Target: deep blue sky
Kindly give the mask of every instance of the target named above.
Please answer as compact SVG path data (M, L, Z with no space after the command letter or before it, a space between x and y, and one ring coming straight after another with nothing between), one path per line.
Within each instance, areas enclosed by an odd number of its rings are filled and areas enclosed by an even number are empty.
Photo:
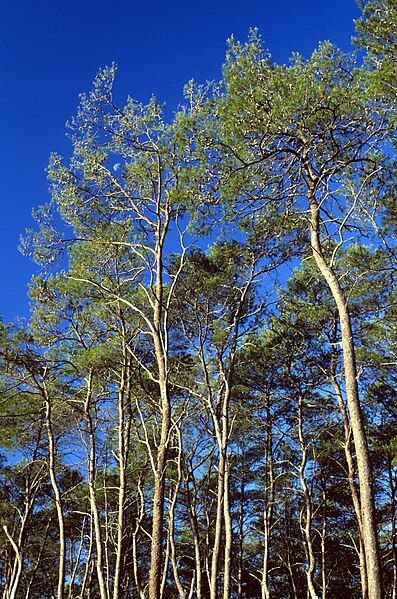
M119 67L117 90L120 99L130 95L145 102L153 93L172 109L180 102L182 86L191 78L201 81L219 79L226 46L226 39L233 33L238 39L245 39L249 28L257 26L276 61L286 62L293 50L308 56L320 40L329 39L345 50L349 50L354 29L353 21L359 14L354 0L173 0L107 0L1 0L0 5L0 313L6 320L28 315L27 283L38 268L18 252L19 235L32 224L31 209L48 200L46 175L44 171L51 150L66 155L71 151L65 135L65 122L76 110L79 92L88 90L99 67L115 61Z

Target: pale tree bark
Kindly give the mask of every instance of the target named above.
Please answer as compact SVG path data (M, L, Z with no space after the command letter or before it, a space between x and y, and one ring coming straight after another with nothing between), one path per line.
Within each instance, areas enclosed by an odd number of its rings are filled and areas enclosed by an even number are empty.
M224 483L225 490L224 495L224 501L223 505L224 511L225 535L224 562L224 576L223 599L229 599L231 595L231 568L232 536L232 523L230 503L230 464L228 456L226 455Z
M32 570L30 578L26 588L25 599L30 599L31 594L33 585L38 571L41 564L42 559L47 540L52 518L50 517L47 524L43 537L38 555L37 554L36 562Z
M216 599L217 597L219 562L219 557L221 545L223 517L224 483L225 459L224 451L221 451L218 466L217 504L214 537L214 541L212 551L210 578L210 599Z
M328 586L326 550L327 530L328 526L327 515L327 492L325 484L324 486L322 496L322 524L320 533L321 555L321 599L326 599L327 597Z
M244 543L244 520L245 512L244 508L245 498L245 485L244 472L243 474L240 487L239 502L239 506L238 529L238 537L239 557L238 562L237 585L237 595L238 599L242 599L243 595L242 581L243 579L243 567L244 563L243 559ZM243 463L243 472L245 467Z
M84 516L82 524L81 532L80 536L78 549L77 551L76 560L70 576L69 587L68 599L72 599L74 594L74 586L82 555L83 548L85 543L84 541L87 516ZM71 557L70 562L72 565L73 553L73 543L71 546Z
M223 531L225 536L224 555L223 599L229 599L231 591L231 558L232 536L232 525L230 511L230 505L228 445L230 432L229 423L229 414L232 385L231 376L233 372L229 371L224 379L224 389L220 390L221 398L220 419L212 403L212 396L208 395L208 405L212 418L219 451L217 486L217 498L215 528L211 562L210 585L210 599L216 599L217 595L220 555ZM231 367L233 368L233 357Z
M209 577L210 599L217 599L218 591L219 566L222 540L224 535L223 599L230 599L231 593L231 576L232 524L230 505L230 467L228 453L229 440L231 432L230 419L230 406L233 384L237 347L243 306L256 275L255 270L257 263L256 259L253 259L244 285L238 289L239 296L234 307L229 331L227 349L223 347L218 350L218 366L221 377L219 387L214 395L213 385L206 360L203 340L200 337L200 346L198 351L207 392L205 401L212 420L219 453L218 462L216 512L213 544Z
M290 541L289 528L289 524L288 519L290 518L290 514L285 513L286 536L286 540L287 548L286 546L287 558L286 566L288 574L291 590L291 594L294 599L298 599L298 587L297 582L295 579L295 570L293 562L292 564L291 553Z
M271 599L271 593L269 583L269 562L270 554L271 534L273 523L274 493L275 493L274 467L273 452L273 441L272 420L270 408L270 399L267 393L266 400L266 421L265 428L266 432L265 451L265 504L263 512L263 542L264 546L263 551L262 574L261 579L261 595L262 599Z
M79 599L83 599L86 597L85 592L88 585L89 580L92 574L93 566L92 557L94 541L94 533L92 519L91 514L88 514L89 518L90 529L89 538L89 544L85 562L84 574L82 580L80 591Z
M7 538L10 543L15 554L15 559L14 564L12 570L10 583L5 586L3 595L4 599L16 599L20 579L22 571L23 560L23 556L21 548L8 530L7 526L3 524L3 529L5 533Z
M103 497L103 523L101 526L103 537L103 566L106 590L107 596L110 597L111 579L110 552L113 548L113 542L111 548L111 540L110 515L109 499L108 492L109 489L108 478L109 452L108 447L108 442L106 439L102 450L103 452L103 479L102 483Z
M175 487L171 498L168 516L168 529L170 548L170 558L173 571L174 579L177 588L179 599L186 599L186 593L184 589L179 575L175 537L175 510L182 481L183 476L182 467L182 438L179 424L175 423L174 425L175 433L177 440L177 455L176 459L177 471L177 477L175 483Z
M3 525L3 529L14 553L14 561L9 571L10 575L5 577L4 583L3 596L4 599L15 599L18 594L23 565L24 543L29 530L29 522L40 485L44 478L46 469L44 464L37 461L37 453L41 435L39 434L32 457L32 461L24 467L25 473L24 506L23 512L18 509L19 521L20 519L18 532L14 529L11 533L8 529L7 525Z
M371 466L365 426L358 391L356 357L352 326L346 298L338 278L333 269L328 263L325 257L320 235L320 208L315 195L318 182L309 170L309 193L308 198L310 210L310 230L312 254L319 270L329 287L337 308L341 334L341 340L344 363L344 373L346 397L356 454L357 465L360 488L359 488L362 524L368 587L368 599L382 599L383 595L375 513L375 507Z
M232 537L229 496L229 468L227 455L229 435L229 408L231 393L231 381L224 378L224 384L219 391L220 399L220 418L213 404L213 396L207 367L202 356L202 363L207 381L208 394L207 403L212 419L219 451L217 483L216 514L209 583L210 589L210 599L216 599L218 594L218 585L219 565L223 530L225 526L224 572L223 598L227 599L230 595L230 563L231 541Z
M137 516L134 529L132 535L132 544L133 566L133 574L135 587L138 593L139 599L145 599L145 594L142 588L141 579L139 571L139 566L138 545L137 541L145 514L145 504L144 495L142 487L142 481L139 477L137 484Z
M312 535L312 525L313 509L311 492L307 483L305 473L308 457L308 452L303 430L303 397L299 392L297 418L299 443L301 452L301 461L298 469L299 477L304 499L304 508L301 513L300 520L300 524L303 536L307 560L306 569L306 575L309 599L319 599L314 585L315 557Z
M397 599L397 483L393 469L392 455L391 457L390 453L387 457L387 469L390 489L391 529L390 533L391 541L391 548L393 571L393 575L391 589L391 599Z
M84 404L84 412L87 426L88 440L88 445L87 449L88 455L88 481L91 515L93 523L96 553L96 570L100 595L100 599L109 599L108 596L105 575L104 553L103 538L99 512L96 495L96 449L95 426L93 420L91 403L93 391L92 387L93 383L91 371L87 379L87 387L86 398Z
M159 373L160 383L161 405L161 426L160 439L157 451L156 468L154 482L151 552L151 561L149 583L149 599L160 599L160 592L162 565L164 518L165 472L167 463L169 436L171 421L171 410L168 389L167 379L164 364L161 364L161 373Z
M358 525L359 547L358 551L359 555L359 562L361 585L362 599L367 599L368 594L366 565L364 545L362 517L359 494L357 488L355 477L355 469L354 460L352 452L351 433L349 418L343 398L341 387L334 373L331 377L331 382L335 392L339 409L341 413L344 432L344 451L346 460L348 480L353 505Z
M162 562L163 562L160 589L160 599L163 599L165 592L168 574L170 558L170 543L168 535L167 536L165 547L164 554Z
M134 124L123 120L124 134L120 134L120 111L116 108L118 126L111 133L106 126L102 134L109 136L113 143L124 145L129 157L125 165L136 169L133 177L119 178L112 167L104 163L99 166L100 180L94 182L102 189L103 197L108 197L112 216L121 217L133 227L126 239L121 241L110 238L99 240L95 229L97 222L108 224L107 213L105 222L99 217L92 227L91 241L94 245L121 248L130 253L131 263L136 265L128 279L129 286L113 286L104 280L93 280L88 276L69 276L69 279L87 284L103 293L107 300L113 300L126 306L140 321L142 335L151 340L155 361L154 369L143 363L138 354L129 348L132 357L157 386L159 396L158 409L160 434L155 452L152 519L150 570L148 589L148 599L159 599L162 576L164 528L164 499L171 418L171 404L168 377L169 309L183 264L186 250L183 242L184 232L181 222L185 208L185 203L177 204L173 191L180 188L181 159L178 153L179 141L171 142L155 106L150 105L149 110L155 120L148 122L141 112ZM179 234L180 246L179 264L173 273L164 274L164 249L171 222L174 236ZM135 303L133 290L138 289L144 296L144 302ZM77 189L83 196L89 192L91 200L97 193L97 186L92 194L85 187ZM116 109L111 100L110 109ZM109 79L107 93L112 84ZM133 148L133 155L128 154ZM159 124L162 134L157 128Z
M43 381L42 390L45 412L45 421L47 433L49 454L48 459L49 472L51 484L53 490L59 530L59 554L57 592L57 599L64 599L65 593L65 570L66 548L65 529L62 498L56 475L56 457L57 453L55 437L53 428L52 413L52 406L46 383L47 382Z
M200 544L200 540L198 520L196 508L196 495L195 490L191 491L190 485L190 481L193 476L193 472L188 472L185 476L186 498L188 508L190 525L193 539L195 562L195 575L193 576L194 582L194 587L196 599L202 599L202 560Z
M115 563L113 591L113 599L119 599L121 593L123 553L124 529L126 490L126 470L128 461L131 424L131 395L130 390L131 376L130 369L131 357L128 353L125 342L126 332L124 322L122 323L122 333L123 365L121 371L121 378L118 393L118 423L117 427L118 443L118 461L119 477L118 500L117 527L117 533Z
M154 224L155 246L154 250L155 266L153 274L154 280L154 297L150 300L153 311L153 317L151 322L146 319L151 331L157 368L157 381L160 399L159 403L161 423L154 475L154 486L151 543L151 558L148 594L150 599L160 599L162 574L162 561L164 526L164 503L169 440L171 429L171 404L169 386L168 348L169 344L169 307L174 294L179 275L183 267L184 262L185 248L182 252L176 274L173 277L168 293L168 298L164 298L164 246L171 220L172 210L169 194L164 192L163 169L160 155L154 145L157 156L157 180L153 182L156 199L155 211L156 215L156 220ZM182 238L184 234L180 233L180 240L183 247Z
M366 566L364 542L362 517L359 494L356 483L356 469L353 456L352 437L352 433L348 413L343 396L342 389L336 374L337 362L338 358L337 354L338 330L338 315L336 311L334 317L332 337L333 348L331 356L330 375L330 381L334 390L340 412L342 417L342 422L344 434L344 442L343 446L346 460L348 480L352 501L357 521L359 541L359 547L358 551L361 585L362 599L367 599L368 595L368 588Z
M220 404L220 416L214 405L213 391L209 371L205 360L203 347L201 347L199 353L207 390L206 404L211 416L219 452L217 470L216 517L215 515L214 538L212 549L211 562L208 575L210 599L216 599L218 594L218 587L219 565L221 547L225 512L229 507L228 502L226 508L224 507L225 495L228 490L225 485L225 477L227 454L227 450L229 431L229 409L230 395L231 387L226 385L227 381L224 379L221 387L218 391L218 399L217 403ZM228 576L228 566L226 566L227 554L230 550L230 540L229 545L225 551L225 566ZM226 583L226 592L228 592L228 582L224 580L224 589Z

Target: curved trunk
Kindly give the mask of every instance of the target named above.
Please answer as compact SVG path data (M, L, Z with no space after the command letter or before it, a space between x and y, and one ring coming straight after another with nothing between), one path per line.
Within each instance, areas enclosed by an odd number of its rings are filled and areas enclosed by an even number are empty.
M344 449L347 465L349 486L358 525L359 541L359 555L360 571L362 599L367 599L368 596L365 551L363 539L363 526L362 522L360 500L355 479L355 470L351 445L351 430L347 412L343 399L340 386L334 375L331 375L331 382L334 388L336 394L338 406L341 412L345 439Z
M362 522L362 527L368 583L368 599L382 599L382 590L375 513L375 509L371 468L365 426L359 398L357 382L356 356L351 323L345 297L338 279L332 269L325 260L320 239L320 227L319 206L316 200L313 185L309 193L311 240L312 253L318 268L328 285L336 305L340 324L344 366L346 396L355 447L360 488L360 499Z
M22 571L23 559L22 553L20 548L15 541L12 536L9 532L6 525L3 525L3 529L15 553L15 559L12 571L11 577L10 588L8 588L8 583L6 582L3 595L3 599L16 599L19 584Z

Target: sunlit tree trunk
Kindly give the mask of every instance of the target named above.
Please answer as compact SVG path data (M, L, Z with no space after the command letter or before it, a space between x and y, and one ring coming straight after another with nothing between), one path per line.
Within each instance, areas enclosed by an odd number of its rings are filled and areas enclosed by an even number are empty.
M104 566L104 555L103 538L99 512L96 494L96 447L95 428L91 411L92 387L92 374L90 374L87 381L87 392L84 407L88 436L88 482L90 503L91 515L93 522L94 535L95 539L96 557L96 570L100 595L100 599L109 599L105 579Z
M51 400L48 393L47 387L44 381L42 389L43 394L45 413L45 420L47 433L49 457L49 472L51 484L53 490L59 530L59 558L58 571L57 594L57 599L64 599L65 591L65 564L66 552L65 529L63 507L60 488L56 476L56 443L53 429Z
M176 459L177 473L175 484L170 503L168 518L168 529L170 548L170 557L175 584L177 588L179 599L186 599L186 593L183 587L179 574L177 554L175 539L175 511L183 475L182 472L182 440L180 426L176 423L174 426L177 439L177 455Z
M157 190L158 198L157 204L158 220L156 227L156 240L155 259L156 263L155 282L155 296L153 302L153 324L152 335L158 374L158 384L160 399L160 414L161 418L160 435L157 451L154 480L150 574L149 581L149 599L160 599L160 590L161 586L164 518L164 508L166 473L169 440L171 425L171 406L168 379L168 340L167 315L163 303L164 290L163 273L164 266L163 261L164 243L170 220L170 207L161 208L161 168L159 162L159 178ZM160 220L165 209L165 221Z
M368 594L367 583L366 563L364 547L362 517L360 503L360 499L356 485L354 459L353 459L351 439L351 431L348 414L344 402L341 388L338 381L333 374L331 380L336 396L339 409L341 413L344 432L344 449L347 467L348 482L357 521L359 541L359 558L361 585L362 599L366 599Z
M391 549L392 559L393 575L391 587L391 599L397 599L397 523L397 508L396 485L395 475L393 472L393 465L391 456L387 455L387 469L389 481L390 491L391 526L390 534L391 540Z
M320 236L320 208L316 199L315 193L317 182L309 171L309 196L311 245L313 256L318 268L328 285L337 307L341 334L342 347L344 362L344 372L346 396L355 447L360 488L359 490L362 522L363 540L366 564L369 599L382 599L382 588L375 513L375 508L371 467L366 432L359 397L357 379L356 354L350 317L345 296L338 279L336 275L325 259Z
M301 461L298 469L300 482L303 494L304 506L300 519L300 524L303 535L307 560L306 569L306 573L308 592L310 599L319 599L314 585L315 557L312 534L312 525L313 509L311 492L307 483L305 473L308 457L307 447L303 431L303 397L299 393L297 418L298 428L298 435L301 452Z
M121 591L121 586L123 574L122 569L123 558L124 524L124 518L126 495L126 471L129 453L130 431L131 427L130 384L131 380L130 365L131 358L128 354L125 342L126 330L123 322L122 332L123 338L122 342L123 350L123 364L121 372L121 378L118 393L118 424L117 428L118 442L118 461L119 477L118 500L117 527L117 533L115 563L113 593L113 599L119 599Z
M266 433L265 450L265 489L264 493L265 505L263 511L263 554L261 584L261 593L262 599L271 599L271 593L269 583L269 562L271 542L271 533L273 521L274 494L275 488L274 475L272 425L270 407L270 399L268 395L266 397L266 418L265 429Z
M191 491L190 485L192 473L188 472L185 476L186 498L189 516L190 527L193 539L195 565L194 586L196 599L201 599L202 595L202 560L200 544L199 528L196 507L196 503L195 490Z

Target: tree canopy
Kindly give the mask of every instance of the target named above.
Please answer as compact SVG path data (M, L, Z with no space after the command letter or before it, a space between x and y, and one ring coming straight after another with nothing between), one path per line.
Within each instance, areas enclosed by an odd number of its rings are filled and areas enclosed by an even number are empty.
M164 108L154 97L146 106L130 98L120 107L114 100L116 66L100 69L90 92L82 95L76 116L70 120L71 157L52 155L48 166L51 200L35 212L36 225L25 233L21 248L42 267L30 284L31 316L28 323L2 324L0 337L2 457L0 463L0 577L4 599L268 599L397 598L397 521L396 272L395 143L396 7L388 0L362 2L356 44L366 52L363 60L324 41L308 59L294 53L288 66L275 63L255 29L245 43L230 39L221 83L204 85L188 82L180 108L169 122L164 116Z

